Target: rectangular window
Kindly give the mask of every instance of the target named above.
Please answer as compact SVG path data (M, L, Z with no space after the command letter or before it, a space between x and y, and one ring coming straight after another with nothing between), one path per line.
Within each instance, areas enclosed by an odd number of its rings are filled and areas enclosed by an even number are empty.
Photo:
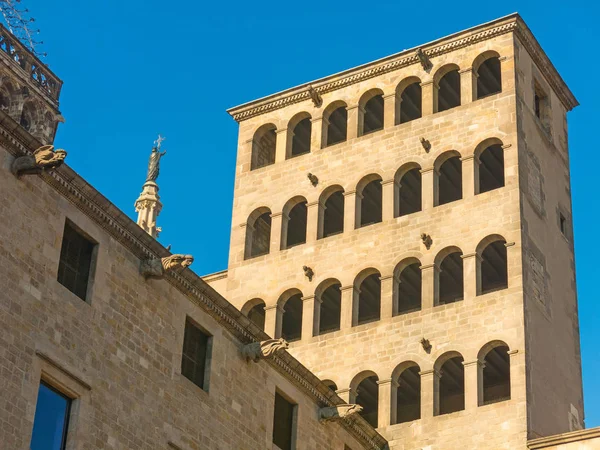
M562 234L566 237L566 219L561 212L560 214L559 212L559 220L560 230Z
M546 132L550 134L551 130L551 121L550 102L547 94L536 80L534 83L534 111L535 115L539 120L542 126Z
M64 450L66 443L70 409L72 400L48 385L42 381L39 388L37 403L34 420L32 438L30 446L30 450Z
M297 406L289 401L277 392L275 394L275 400L273 426L273 442L280 450L291 450L293 447L294 437L294 420L295 410Z
M64 286L80 298L86 301L88 286L92 264L93 252L96 244L84 236L67 220L65 226L60 256L58 275L57 280Z
M211 336L205 333L187 318L185 326L183 351L182 358L182 375L183 375L202 389L207 390L205 386L205 374L207 367L207 361Z

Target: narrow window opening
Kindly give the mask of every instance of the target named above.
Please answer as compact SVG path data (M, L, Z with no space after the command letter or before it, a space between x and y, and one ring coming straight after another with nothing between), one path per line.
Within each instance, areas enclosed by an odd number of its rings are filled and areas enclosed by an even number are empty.
M31 450L64 450L66 446L66 441L69 423L69 418L72 400L41 380L39 388L35 413L32 436L30 447Z
M459 70L453 70L444 75L439 81L438 98L438 112L445 111L455 107L460 106L461 95L460 78Z
M346 140L347 136L347 111L345 106L341 106L333 111L329 116L328 120L327 131L327 146L333 145L342 142Z
M257 131L252 142L252 153L251 170L253 170L267 166L275 163L276 139L276 128L273 126L269 128Z
M401 95L400 114L400 124L405 123L422 117L422 89L419 82L410 85L405 88Z
M306 243L307 219L307 203L305 201L295 205L289 212L289 217L287 220L287 233L286 248L287 248Z
M421 379L419 373L421 369L417 366L413 366L404 370L399 377L398 381L397 396L397 404L396 423L404 423L420 419L421 405Z
M92 268L92 262L94 250L96 244L89 240L80 233L67 221L65 225L59 263L57 281L84 301L86 300L90 275Z
M251 308L248 312L247 316L249 320L259 327L260 329L264 331L265 317L265 307L264 303L259 303Z
M378 424L378 377L374 375L366 378L357 386L357 390L356 403L363 407L363 408L360 414L372 427L377 428Z
M302 294L295 294L289 298L285 304L284 309L282 325L282 337L289 342L295 341L301 339L302 321L303 320L302 313L303 308L302 303Z
M551 117L550 108L550 104L548 96L541 86L535 81L534 88L534 111L536 116L539 120L542 126L546 132L550 133L550 123Z
M380 273L375 273L366 277L359 287L358 302L358 316L357 325L379 320L380 316L381 294L381 288Z
M292 450L294 439L294 418L297 405L293 404L277 392L275 394L274 414L273 423L273 442L280 450Z
M421 293L422 275L419 263L414 263L407 266L401 271L397 281L398 299L398 314L404 314L415 311L421 310Z
M461 257L462 253L460 252L454 252L444 258L440 265L439 280L439 304L446 304L453 303L457 301L463 300L464 283L463 278L463 261Z
M465 405L464 390L464 367L462 363L464 360L462 356L457 356L446 361L441 368L441 376L439 380L439 414L442 415L464 410Z
M360 199L361 204L360 227L362 227L383 221L382 220L382 186L380 180L373 180L365 186L362 192L362 199Z
M497 144L489 147L482 152L479 158L480 163L478 167L479 175L479 194L503 187L505 185L504 174L504 159L502 146Z
M249 247L246 255L246 259L261 256L269 253L270 247L271 223L271 215L270 211L262 214L255 220L253 224L248 223L247 232L247 237L250 241Z
M337 384L330 380L326 380L322 382L331 390L334 391L334 392L338 390Z
M9 110L10 102L8 94L3 90L1 90L0 93L0 110L4 111L8 111Z
M507 261L507 249L504 241L496 241L487 246L482 253L481 270L481 293L483 294L508 288Z
M326 201L324 207L324 211L323 215L324 219L323 228L323 237L327 237L338 234L343 233L344 217L344 196L343 191L337 191L330 195Z
M337 283L324 290L321 296L319 330L319 334L324 334L330 332L336 331L340 329L341 305L341 284Z
M484 61L479 67L477 74L477 100L500 92L502 88L501 83L501 65L498 57L493 57Z
M188 318L185 323L184 336L184 342L182 356L182 363L181 374L187 378L203 390L207 390L206 383L206 372L208 367L207 362L210 336L204 332Z
M486 405L511 399L510 380L510 358L507 352L509 351L508 346L499 346L490 351L486 356L484 361L483 376L483 404Z
M363 135L378 131L383 129L384 117L384 104L383 95L376 95L367 101L364 106L363 125Z
M400 180L399 195L399 217L421 211L422 205L422 196L421 173L419 168L414 168L405 173Z
M561 233L566 237L567 235L567 228L566 219L562 213L559 213L559 224Z
M294 127L292 140L291 157L293 157L308 153L310 153L311 133L312 127L311 118L306 118L302 120Z
M439 168L438 181L438 205L442 205L462 199L462 167L460 159L457 155L446 160Z

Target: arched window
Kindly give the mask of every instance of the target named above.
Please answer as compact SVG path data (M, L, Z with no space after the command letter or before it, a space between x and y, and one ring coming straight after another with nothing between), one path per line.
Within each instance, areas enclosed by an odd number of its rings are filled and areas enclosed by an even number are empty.
M25 130L29 131L33 131L34 121L34 111L33 107L29 104L28 104L23 107L21 114L19 123Z
M383 92L379 89L374 89L364 94L359 101L359 123L358 136L365 135L383 129L384 119L384 107Z
M396 411L391 411L392 415L391 424L404 423L420 419L421 417L421 387L420 368L415 362L407 362L400 365L395 369L392 378L397 384L395 396L396 404Z
M436 409L436 415L448 414L459 411L464 410L465 404L464 369L462 355L456 352L448 352L440 357L435 365L437 370L440 374L440 377L436 379L439 395L438 399L439 403Z
M421 81L416 77L410 77L407 79L402 81L398 86L396 90L396 100L397 98L395 123L398 124L406 123L422 117L422 94Z
M10 107L10 96L8 93L5 89L0 89L0 110L5 111L3 112L8 112Z
M508 287L507 254L506 241L500 236L490 236L482 241L479 245L477 253L480 257L478 261L478 268L480 272L480 281L481 285L480 292L481 295L506 288Z
M254 211L249 217L246 226L245 259L248 259L270 253L269 252L270 246L271 224L271 211L265 207L261 207Z
M439 269L437 278L438 282L438 299L437 304L441 305L463 300L464 296L463 266L462 253L459 249L453 247L443 250L436 259Z
M282 248L283 249L306 243L307 222L307 200L303 197L296 197L287 202L283 210L282 239L281 238Z
M323 112L323 143L322 147L325 147L346 141L347 137L347 106L344 102L338 101L329 105Z
M461 105L461 86L459 68L455 64L450 64L443 67L439 70L433 80L437 83L436 95L435 112L441 112Z
M373 427L377 429L378 423L378 386L377 382L379 381L378 376L372 372L366 372L356 376L354 381L351 384L351 389L356 392L354 402L363 408L359 414Z
M421 310L422 300L422 288L421 263L415 258L410 258L401 262L396 268L394 274L394 315L398 315Z
M315 307L318 308L318 314L316 318L318 321L318 335L336 331L340 329L341 307L341 285L339 280L325 280L316 290L317 301L315 303Z
M501 71L501 65L498 52L490 51L481 55L474 61L473 68L474 75L476 79L476 92L474 96L475 99L480 99L498 93L502 91Z
M323 380L323 382L330 390L334 391L334 392L338 390L336 383L331 380Z
M242 313L246 315L250 321L257 325L260 329L264 331L265 317L265 302L260 299L253 299L246 303L242 309Z
M395 189L394 216L397 217L406 215L421 211L422 207L422 194L421 169L419 165L415 163L409 163L398 170L395 177Z
M319 202L323 206L319 213L319 218L318 237L319 239L342 233L344 225L344 189L340 186L336 185L328 188L321 194Z
M480 352L479 360L484 362L483 367L479 374L482 385L481 391L483 398L479 399L479 405L486 405L511 399L510 372L510 357L508 353L509 349L505 343L497 341L486 345Z
M378 223L382 221L382 193L381 176L373 174L363 178L357 186L356 193L356 215L359 221L356 225L357 229L374 223Z
M494 139L490 145L483 143L479 147L481 151L477 150L475 153L479 164L475 164L476 175L476 194L483 193L503 187L505 183L504 157L503 152L503 146Z
M267 166L275 163L276 141L276 127L272 124L267 124L260 127L255 133L252 142L251 170L253 170Z
M279 301L279 306L283 308L283 312L281 332L281 337L290 342L296 341L301 339L302 323L303 317L302 313L303 309L302 303L302 293L296 290L292 290L282 296Z
M366 269L359 274L356 279L354 285L356 289L354 294L355 298L354 316L353 325L359 325L375 321L380 319L381 299L381 288L380 273L374 269Z
M286 159L287 159L302 155L310 152L311 148L311 135L312 127L311 116L307 113L300 113L291 119L288 125L288 148L286 154Z
M435 173L436 187L435 198L436 196L436 206L442 205L462 199L462 166L460 156L458 152L452 151L440 155L434 165L436 169Z

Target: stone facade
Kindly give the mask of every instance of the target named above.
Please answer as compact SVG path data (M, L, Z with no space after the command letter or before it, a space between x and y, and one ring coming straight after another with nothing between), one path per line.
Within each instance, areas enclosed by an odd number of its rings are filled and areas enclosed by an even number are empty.
M302 296L302 338L290 344L290 352L321 378L333 381L344 401L355 401L357 384L367 376L378 376L378 430L389 440L391 449L526 448L528 439L576 430L583 426L583 404L571 218L566 113L578 104L519 16L511 15L414 49L234 108L229 113L240 123L229 264L227 271L203 278L245 313L257 303L265 306L265 333L280 338L287 299L294 294ZM483 359L487 351L501 344L508 347L510 366L510 400L483 405L481 399ZM409 363L418 365L421 379L421 419L406 423L394 423L394 400L398 373ZM440 366L448 356L463 356L465 409L451 414L438 415ZM395 315L394 287L399 265L408 260L419 262L422 280L422 308L418 311ZM440 305L437 297L440 260L451 250L461 250L464 273L464 301ZM507 288L481 294L482 250L491 242L500 240L506 244ZM490 144L500 145L504 156L504 187L476 195L480 152ZM436 188L441 163L450 155L459 155L462 168L462 199L438 207ZM380 320L356 326L360 280L376 269L381 283ZM422 211L397 218L399 174L418 166L422 181ZM323 288L333 280L341 285L340 330L319 336L317 323ZM320 239L324 199L334 185L344 190L344 232ZM363 184L374 179L382 181L382 221L368 226L356 227ZM476 100L477 65L489 56L499 58L502 92ZM397 125L399 94L410 80L419 82L422 90L422 118ZM456 68L460 76L460 106L438 113L436 105L441 75ZM307 204L306 243L285 249L286 228L291 204ZM270 213L270 248L267 254L248 258L248 236L254 229L250 219ZM364 98L374 92L383 98L383 130L361 136ZM331 105L347 106L347 140L328 147L323 144ZM276 139L274 163L257 169L253 162L256 134L274 128ZM311 118L310 153L291 158L292 128L299 118ZM424 337L432 346L427 352L419 341ZM315 277L307 278L302 267L310 267ZM430 235L432 242L425 245L420 234Z

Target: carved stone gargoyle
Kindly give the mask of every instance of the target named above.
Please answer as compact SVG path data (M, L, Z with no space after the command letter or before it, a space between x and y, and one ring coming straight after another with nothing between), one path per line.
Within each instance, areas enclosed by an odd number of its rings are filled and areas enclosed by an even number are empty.
M423 51L420 47L415 52L415 53L419 60L423 68L426 72L430 72L429 71L432 67L433 66L428 57Z
M315 107L320 107L322 104L322 98L320 94L314 89L312 85L308 85L308 91L312 101Z
M319 410L319 422L325 422L336 421L341 420L353 414L358 413L362 411L363 407L357 404L341 404L336 406L321 408Z
M420 237L427 250L429 250L433 242L431 237L430 235L425 233L421 233Z
M66 150L60 149L54 150L54 145L44 145L35 150L32 155L26 155L18 157L14 160L11 167L11 171L15 176L19 177L22 175L38 174L45 170L51 170L58 167L63 164L67 154Z
M261 359L266 359L272 357L275 353L289 348L288 342L282 338L277 339L270 339L263 341L255 342L245 345L242 349L242 355L246 358L247 362L251 360L257 362Z
M140 274L147 278L163 279L165 272L176 271L180 271L191 265L194 259L192 255L174 254L160 259L156 258L142 260L140 264Z

